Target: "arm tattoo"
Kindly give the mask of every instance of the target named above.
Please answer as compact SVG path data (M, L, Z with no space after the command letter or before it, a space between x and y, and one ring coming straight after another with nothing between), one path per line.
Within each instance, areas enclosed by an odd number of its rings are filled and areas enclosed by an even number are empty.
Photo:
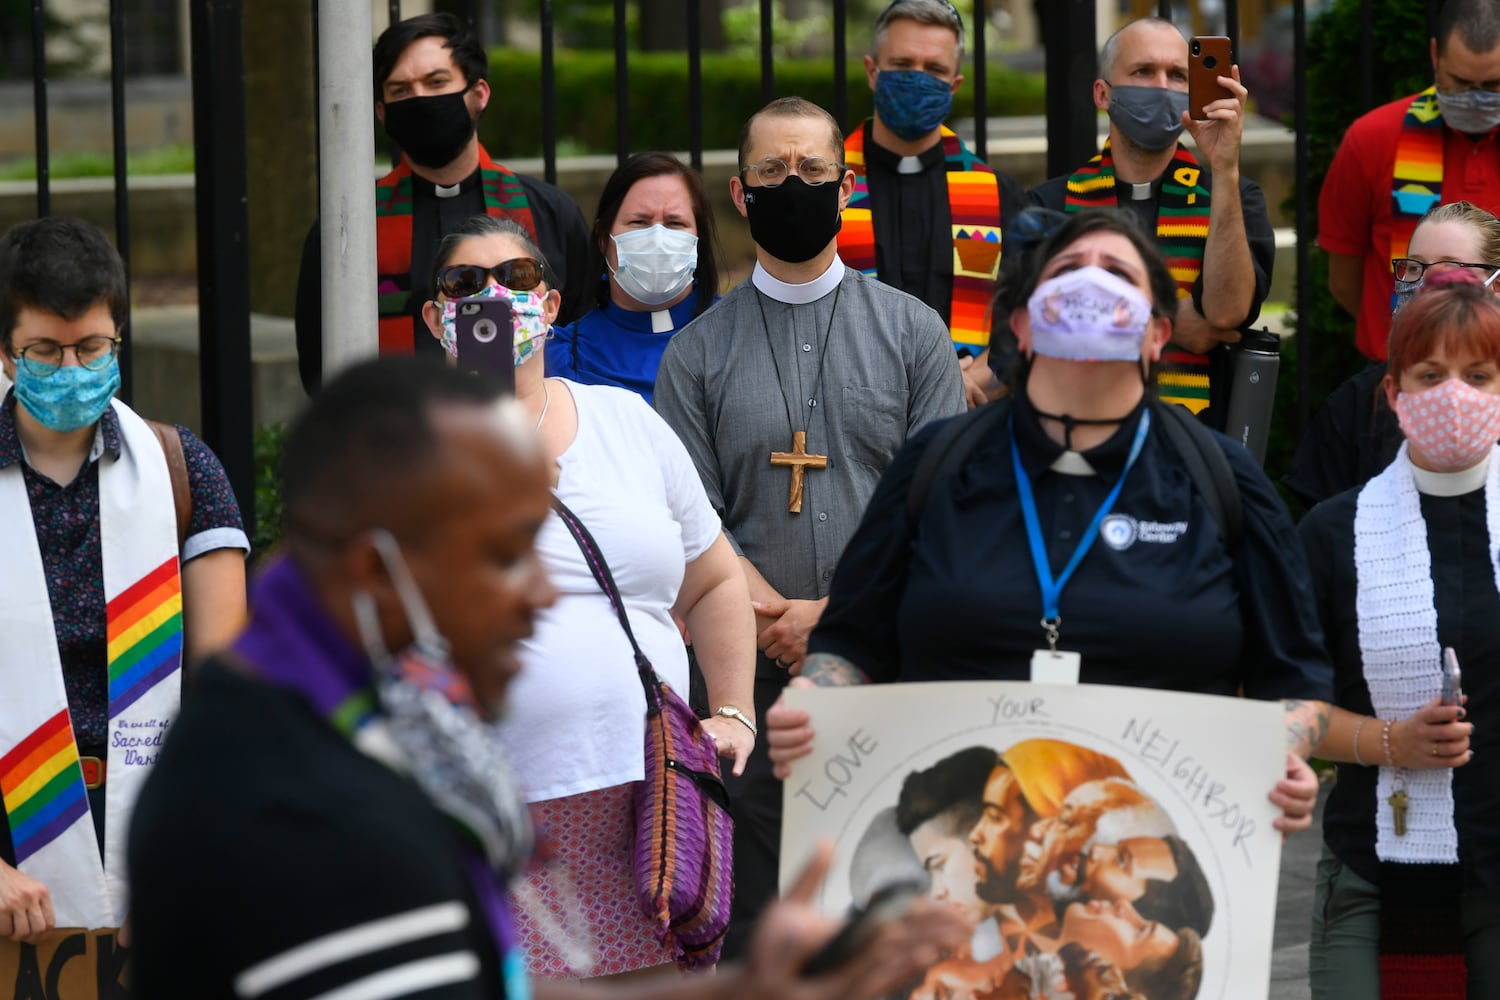
M801 676L811 681L818 686L851 686L871 683L863 671L847 659L833 654L821 653L813 653L804 658Z
M1325 737L1330 723L1331 710L1327 702L1295 699L1283 700L1287 732L1288 748L1305 758L1312 755Z

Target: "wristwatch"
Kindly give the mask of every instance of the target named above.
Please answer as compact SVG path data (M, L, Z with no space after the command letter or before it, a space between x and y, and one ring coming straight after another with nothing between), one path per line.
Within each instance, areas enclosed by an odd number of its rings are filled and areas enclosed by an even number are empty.
M725 705L716 710L715 715L735 719L748 728L752 735L758 737L758 729L748 716L740 709L732 705Z

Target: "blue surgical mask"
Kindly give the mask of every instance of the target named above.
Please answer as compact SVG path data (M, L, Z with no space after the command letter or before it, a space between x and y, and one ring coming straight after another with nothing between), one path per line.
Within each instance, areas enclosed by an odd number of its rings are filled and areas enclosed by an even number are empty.
M929 74L918 70L884 70L878 72L874 97L874 107L881 122L901 139L910 141L924 137L939 127L950 113L952 104L952 85Z
M1123 136L1142 150L1158 152L1174 145L1183 129L1181 117L1188 108L1188 93L1167 88L1125 85L1112 85L1108 113L1110 120L1120 131Z
M1445 125L1457 131L1476 135L1487 133L1500 125L1500 93L1477 88L1446 93L1438 90L1437 100Z
M15 393L19 404L45 427L64 434L90 426L100 420L121 385L118 359L112 357L107 367L95 371L81 366L64 366L47 376L32 374L27 364L16 364Z

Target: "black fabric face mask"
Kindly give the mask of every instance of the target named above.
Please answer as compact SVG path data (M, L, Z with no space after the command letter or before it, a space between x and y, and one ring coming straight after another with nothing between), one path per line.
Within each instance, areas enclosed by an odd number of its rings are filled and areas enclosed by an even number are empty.
M437 170L456 160L475 132L476 124L465 101L466 91L430 96L411 97L385 104L384 131L415 165Z
M832 181L812 187L793 174L776 187L744 187L744 202L753 241L774 257L788 263L801 263L812 259L825 249L842 227L838 203L842 184Z

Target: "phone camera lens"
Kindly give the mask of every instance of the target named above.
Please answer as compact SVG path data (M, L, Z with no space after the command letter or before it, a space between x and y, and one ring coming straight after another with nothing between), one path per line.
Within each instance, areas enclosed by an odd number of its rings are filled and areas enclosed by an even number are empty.
M1201 53L1201 43L1195 40L1192 44L1192 55L1196 56Z
M1204 67L1211 70L1215 68L1217 64L1216 57L1210 55L1204 59Z
M473 329L473 336L475 341L482 344L487 344L493 341L498 334L497 326L493 320L485 318L475 322Z

